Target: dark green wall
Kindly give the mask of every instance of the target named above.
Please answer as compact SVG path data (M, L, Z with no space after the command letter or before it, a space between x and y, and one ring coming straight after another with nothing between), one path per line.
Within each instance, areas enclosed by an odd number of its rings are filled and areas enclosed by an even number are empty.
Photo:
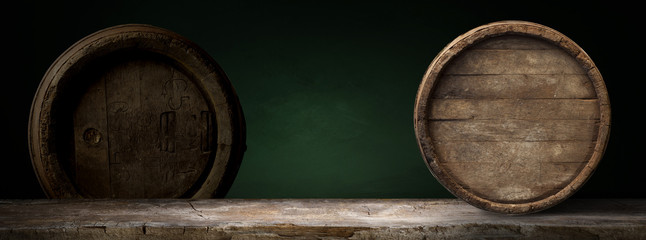
M246 116L248 148L237 178L227 197L236 198L439 198L452 197L430 174L420 155L413 130L413 107L417 88L429 63L442 48L457 36L477 26L499 20L525 20L547 25L567 35L584 48L596 63L605 79L609 91L613 113L611 138L605 156L596 173L575 197L646 197L643 149L646 130L640 118L644 105L642 89L637 86L643 79L640 55L644 54L643 40L634 35L641 31L643 21L636 6L618 6L588 2L580 4L538 1L528 4L521 1L504 3L452 1L386 2L362 1L234 1L222 3L213 1L163 1L120 1L88 2L28 1L5 6L4 57L10 61L4 64L2 125L5 139L5 155L0 163L0 198L39 198L43 196L31 168L26 141L28 116L32 97L42 76L55 58L76 41L93 32L114 25L129 23L151 24L174 31L194 41L208 52L225 70L237 91Z

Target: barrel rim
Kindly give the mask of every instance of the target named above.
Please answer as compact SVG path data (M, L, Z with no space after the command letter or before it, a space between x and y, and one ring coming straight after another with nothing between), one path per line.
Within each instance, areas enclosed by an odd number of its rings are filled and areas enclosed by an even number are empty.
M122 42L126 39L137 41L150 41L157 37L169 40L168 49L182 49L174 52L142 47L143 51L151 51L180 62L188 66L200 76L198 87L203 89L206 94L205 99L209 105L223 109L216 113L217 132L229 136L230 140L217 142L218 149L210 161L214 161L218 158L222 159L221 171L216 171L216 165L204 170L209 172L199 189L187 197L200 198L222 197L226 195L239 169L246 146L246 126L242 109L237 94L226 74L212 57L204 50L190 40L176 33L166 29L146 24L122 24L102 29L84 37L65 50L50 66L44 75L33 98L30 113L28 128L28 143L32 165L42 189L46 196L50 198L84 198L75 189L68 176L62 171L55 152L49 152L46 141L51 134L48 121L51 117L51 104L57 97L57 85L65 72L69 70L82 57L97 51L103 47L111 41ZM126 47L117 47L112 46L107 52L113 52Z
M420 150L427 166L436 179L451 193L476 207L495 212L510 214L523 214L541 211L553 206L573 195L590 177L601 160L609 139L610 123L610 105L604 81L597 67L585 51L567 36L549 27L532 22L513 20L494 22L477 27L461 35L448 44L434 59L429 66L419 87L415 103L414 114L414 128ZM481 41L494 37L508 34L523 35L532 37L549 42L564 50L581 65L592 82L599 101L600 115L600 122L594 152L583 169L571 182L556 193L545 198L525 203L504 203L496 202L482 198L463 188L450 177L435 161L438 157L435 152L432 142L432 137L427 127L429 116L427 104L444 67L450 64L451 60L469 47Z

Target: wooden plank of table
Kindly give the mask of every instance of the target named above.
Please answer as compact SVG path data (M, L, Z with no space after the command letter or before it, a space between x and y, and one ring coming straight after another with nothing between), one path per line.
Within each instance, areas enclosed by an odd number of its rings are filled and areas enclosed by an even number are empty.
M524 215L504 215L478 209L460 200L448 199L261 199L254 200L226 199L189 200L166 199L162 200L0 200L0 239L46 238L51 239L163 239L286 239L290 238L363 239L472 239L495 238L534 239L646 239L646 199L572 199L545 211Z

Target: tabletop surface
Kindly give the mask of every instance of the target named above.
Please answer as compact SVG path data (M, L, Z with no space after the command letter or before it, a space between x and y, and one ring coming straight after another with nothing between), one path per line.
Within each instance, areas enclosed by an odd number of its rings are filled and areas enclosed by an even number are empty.
M173 239L268 239L299 238L363 239L386 238L414 239L427 238L439 239L458 238L515 238L525 239L548 238L606 239L611 238L634 239L646 238L646 199L571 199L545 211L523 215L505 215L482 210L456 199L211 199L199 200L177 199L142 199L128 200L102 199L98 200L0 200L0 238L39 238L62 239L86 238L101 239L142 239L163 237Z

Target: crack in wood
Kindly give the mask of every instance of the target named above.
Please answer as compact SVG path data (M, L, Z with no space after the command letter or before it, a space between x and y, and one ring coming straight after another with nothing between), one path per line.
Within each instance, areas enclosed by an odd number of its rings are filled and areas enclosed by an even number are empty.
M187 202L194 211L198 213L195 213L200 217L204 219L208 219L206 217L202 215L202 211L196 209L192 203L190 202L192 201L187 201Z

